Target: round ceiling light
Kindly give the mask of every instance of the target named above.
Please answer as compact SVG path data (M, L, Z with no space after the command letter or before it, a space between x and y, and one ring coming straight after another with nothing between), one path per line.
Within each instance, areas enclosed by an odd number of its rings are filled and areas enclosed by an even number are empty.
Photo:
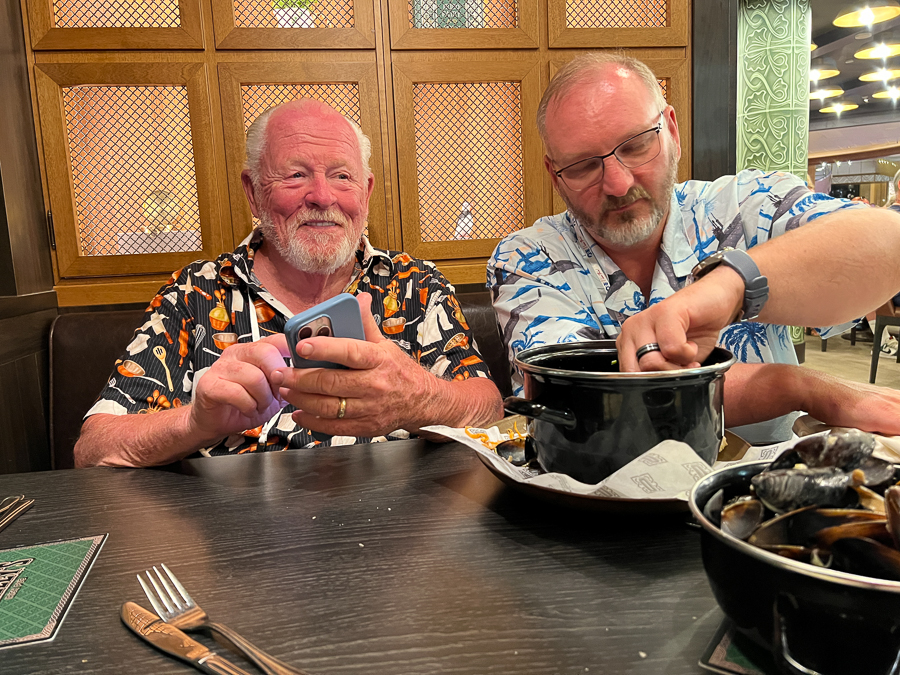
M844 112L858 108L857 104L847 101L832 102L830 105L819 109L819 113L834 113L839 115Z
M875 71L862 75L859 79L864 82L875 82L879 81L884 82L895 79L900 78L900 69L892 69L882 68Z
M871 0L863 6L857 5L844 6L833 21L833 25L844 28L868 26L890 20L900 15L900 5L894 0Z
M900 34L894 31L889 31L878 36L872 41L865 44L854 55L855 58L864 59L886 59L900 54Z
M818 99L823 100L826 98L833 98L843 94L844 90L838 87L831 88L824 88L813 91L810 92L810 99Z
M834 60L830 58L819 57L812 60L810 66L810 80L816 82L834 77L840 74L840 73Z
M874 98L885 99L889 98L895 101L900 97L900 88L894 86L889 88L886 90L877 92L872 95Z

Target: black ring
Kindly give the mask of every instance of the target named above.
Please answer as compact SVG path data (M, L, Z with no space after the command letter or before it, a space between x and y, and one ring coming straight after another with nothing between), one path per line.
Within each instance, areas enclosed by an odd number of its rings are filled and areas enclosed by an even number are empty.
M644 345L637 349L636 354L636 359L639 360L648 353L655 351L660 351L660 346L656 343L649 343Z

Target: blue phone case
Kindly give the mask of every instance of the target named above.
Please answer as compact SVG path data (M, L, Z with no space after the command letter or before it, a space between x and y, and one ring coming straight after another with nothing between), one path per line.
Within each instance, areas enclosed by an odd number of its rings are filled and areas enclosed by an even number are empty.
M296 355L296 346L301 331L305 326L321 324L326 325L330 324L330 334L335 337L364 340L365 338L358 302L354 296L347 293L342 293L290 318L285 325L284 330L290 350L292 366L296 368L345 368L345 366L328 362L307 360Z

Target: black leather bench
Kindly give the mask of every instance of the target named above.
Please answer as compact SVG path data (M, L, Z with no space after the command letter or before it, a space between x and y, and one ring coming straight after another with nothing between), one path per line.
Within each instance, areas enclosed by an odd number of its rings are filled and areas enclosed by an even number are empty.
M80 432L83 416L96 400L112 370L114 363L131 340L135 329L141 322L144 310L119 310L98 312L66 313L58 316L51 327L50 338L50 432L52 465L54 469L74 468L73 449ZM487 290L458 294L461 306L492 376L503 396L511 394L508 363Z

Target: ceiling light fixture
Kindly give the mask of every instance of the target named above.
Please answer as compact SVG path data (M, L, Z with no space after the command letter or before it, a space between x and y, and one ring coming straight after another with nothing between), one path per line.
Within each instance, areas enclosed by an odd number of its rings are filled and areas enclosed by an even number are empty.
M832 102L829 106L821 108L818 112L823 113L834 113L838 115L844 112L858 108L857 104L847 101Z
M833 21L834 25L842 28L868 26L890 20L900 15L900 4L895 0L870 0L865 6L853 5L845 6Z
M839 87L834 87L830 88L824 88L813 91L810 92L810 99L816 99L823 100L826 98L833 98L843 94L844 90Z
M813 51L817 49L818 47L819 46L815 44L817 43L811 42L810 45L810 51Z
M834 60L826 57L820 57L812 60L810 66L810 80L816 82L834 77L840 74L840 73Z
M876 37L876 39L863 45L860 50L853 55L860 59L886 59L900 54L900 34L896 31L888 31Z
M900 88L893 86L886 90L877 92L872 95L874 98L885 99L889 98L896 102L900 96Z
M864 82L886 82L895 79L900 78L900 69L895 69L881 68L877 70L869 73L861 75L859 79Z

